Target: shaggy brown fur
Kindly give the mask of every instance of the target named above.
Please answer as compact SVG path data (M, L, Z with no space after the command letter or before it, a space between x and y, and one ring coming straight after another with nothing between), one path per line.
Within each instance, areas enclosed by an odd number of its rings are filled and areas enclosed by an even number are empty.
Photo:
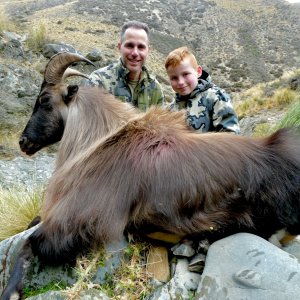
M300 147L299 138L285 128L266 138L253 138L233 135L225 133L197 134L190 131L186 126L184 112L172 112L158 108L152 108L145 114L133 114L129 111L131 120L119 128L110 130L104 125L107 136L94 143L88 148L59 167L50 181L43 211L44 224L32 237L37 245L34 250L42 257L60 260L62 253L72 258L75 249L82 250L87 247L94 247L120 238L126 228L130 228L142 234L147 233L155 229L183 236L197 236L214 235L218 238L239 231L253 232L266 238L276 230L285 227L299 229L300 161ZM105 111L105 116L111 120L110 115L114 113L117 106L123 107L123 103L115 100L110 103L114 109Z
M33 253L48 263L61 263L75 259L78 254L92 248L119 239L126 228L142 234L158 231L213 240L241 231L251 232L266 238L279 229L286 228L292 233L300 234L300 138L291 130L283 129L266 138L257 138L237 136L226 133L197 134L190 131L186 125L184 112L172 112L159 108L152 108L146 113L138 113L130 106L115 99L97 88L79 88L78 93L68 100L68 111L56 169L50 181L43 209L43 223L30 237L18 259L11 280L0 300L7 300L15 292L21 293L21 280L26 268L21 266L23 260L27 262ZM26 153L33 153L39 149L41 144L35 136L37 142L28 142L29 136L22 144ZM36 128L44 127L49 134L49 128L36 122ZM35 121L46 119L44 111L42 119L37 113ZM51 115L47 124L51 125L55 116ZM60 135L63 128L57 126L56 130ZM63 122L59 120L55 123L59 125ZM33 152L29 147L34 144ZM62 106L63 100L57 107Z

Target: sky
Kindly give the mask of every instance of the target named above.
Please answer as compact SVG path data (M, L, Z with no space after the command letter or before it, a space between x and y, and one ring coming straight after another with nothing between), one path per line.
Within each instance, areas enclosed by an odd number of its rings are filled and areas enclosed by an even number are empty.
M300 0L285 0L291 3L300 3Z

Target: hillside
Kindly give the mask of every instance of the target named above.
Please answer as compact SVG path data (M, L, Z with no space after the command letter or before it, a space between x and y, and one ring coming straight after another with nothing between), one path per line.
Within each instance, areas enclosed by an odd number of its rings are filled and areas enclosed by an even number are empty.
M27 31L35 26L45 25L48 34L51 39L71 43L84 53L95 47L99 48L105 53L113 57L117 56L116 46L119 27L126 20L135 19L147 22L152 30L152 54L149 63L158 73L165 77L163 62L167 53L176 47L183 45L189 45L195 52L201 64L212 73L215 81L231 91L239 91L260 82L270 81L281 75L285 71L300 68L300 39L296 38L300 35L300 4L290 4L284 0L159 0L151 0L138 2L130 0L124 1L114 0L110 1L98 0L57 0L49 1L43 0L35 1L31 0L23 1L13 0L0 3L10 17L19 24L22 29Z

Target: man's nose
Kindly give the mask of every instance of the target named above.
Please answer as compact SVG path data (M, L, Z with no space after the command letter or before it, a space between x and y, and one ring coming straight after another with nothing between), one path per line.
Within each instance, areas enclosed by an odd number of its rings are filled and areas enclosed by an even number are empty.
M132 54L131 52L132 56L138 56L139 54L137 46L136 48L135 46L132 50Z

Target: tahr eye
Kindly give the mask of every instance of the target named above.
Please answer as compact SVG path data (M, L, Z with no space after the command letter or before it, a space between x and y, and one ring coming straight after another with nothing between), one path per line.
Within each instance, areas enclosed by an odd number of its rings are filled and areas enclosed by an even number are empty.
M51 110L52 108L51 101L51 97L48 95L42 95L44 96L40 97L40 103L41 107L47 110Z
M46 95L45 95L41 97L40 98L40 104L43 104L41 105L46 104L50 104L50 96Z

